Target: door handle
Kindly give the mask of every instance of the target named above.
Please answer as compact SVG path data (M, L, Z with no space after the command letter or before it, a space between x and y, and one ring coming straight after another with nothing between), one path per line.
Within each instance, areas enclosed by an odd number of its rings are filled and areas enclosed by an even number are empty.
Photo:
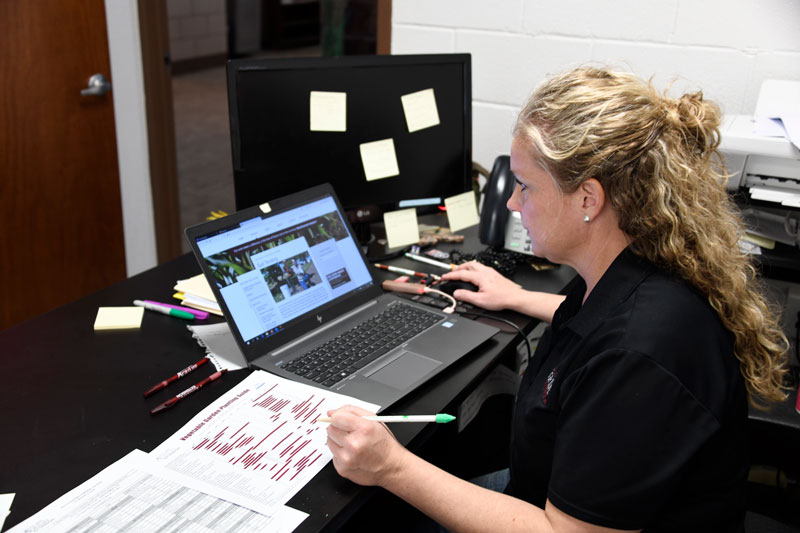
M96 73L89 78L88 87L80 91L81 96L98 95L96 96L103 95L109 92L111 88L111 84L107 80L104 75L100 73Z

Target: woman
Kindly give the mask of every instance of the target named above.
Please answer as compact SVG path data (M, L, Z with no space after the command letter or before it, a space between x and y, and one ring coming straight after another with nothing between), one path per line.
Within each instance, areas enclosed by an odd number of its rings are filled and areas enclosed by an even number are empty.
M787 342L758 289L753 268L736 247L741 227L724 189L724 177L716 169L719 110L698 93L671 100L631 75L583 67L548 80L538 87L518 117L511 149L511 166L518 183L507 207L520 213L535 255L575 268L581 279L566 297L525 291L485 266L470 262L443 277L473 282L480 291L456 291L455 297L488 309L513 309L551 323L520 385L512 424L510 480L503 494L452 477L403 449L383 425L361 419L363 412L350 406L333 412L328 441L338 473L360 484L379 485L401 497L449 529L483 531L742 530L744 512L743 495L748 463L746 440L747 402L783 400L782 381Z

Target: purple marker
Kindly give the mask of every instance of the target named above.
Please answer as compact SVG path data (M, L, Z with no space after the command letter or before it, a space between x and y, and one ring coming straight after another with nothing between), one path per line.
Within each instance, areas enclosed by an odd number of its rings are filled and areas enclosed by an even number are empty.
M164 306L189 313L193 315L198 319L202 320L208 318L209 313L204 311L198 310L191 308L180 306L149 300L145 300L146 303L150 303L159 305Z

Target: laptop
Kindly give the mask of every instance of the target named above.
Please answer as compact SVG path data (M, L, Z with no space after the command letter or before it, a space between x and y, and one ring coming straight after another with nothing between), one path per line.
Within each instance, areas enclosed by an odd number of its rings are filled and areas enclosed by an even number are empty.
M238 344L250 366L262 369L286 378L374 403L385 409L492 337L499 330L490 326L423 306L383 290L373 268L369 266L330 184L324 184L188 228L185 233Z

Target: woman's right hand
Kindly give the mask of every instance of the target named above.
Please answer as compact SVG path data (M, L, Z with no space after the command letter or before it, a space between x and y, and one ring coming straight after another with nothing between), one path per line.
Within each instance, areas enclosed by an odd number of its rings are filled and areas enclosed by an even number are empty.
M514 302L518 301L524 291L521 287L491 268L475 261L458 265L454 270L443 275L441 280L459 280L471 283L478 287L479 291L472 291L461 289L455 291L453 295L456 299L490 310L497 310L515 308Z
M356 483L363 485L381 485L402 467L403 458L408 452L399 443L385 424L368 420L363 417L375 414L361 408L348 405L327 413L331 420L327 429L328 439L327 443L333 455L333 465L340 475Z

